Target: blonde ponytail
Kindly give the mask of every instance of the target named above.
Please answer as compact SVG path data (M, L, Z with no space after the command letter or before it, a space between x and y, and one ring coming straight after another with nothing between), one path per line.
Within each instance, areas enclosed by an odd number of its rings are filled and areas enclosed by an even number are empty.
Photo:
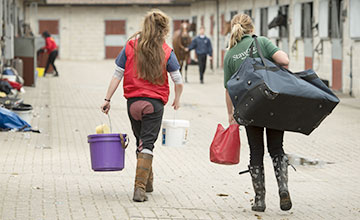
M246 14L241 14L234 16L234 17L231 21L231 25L232 29L230 37L229 45L229 49L230 49L236 45L242 38L245 34L249 34L253 33L255 28L252 19Z
M238 23L236 24L232 27L231 36L230 34L229 49L230 49L236 45L238 41L240 41L244 34L244 31L241 25L241 24Z

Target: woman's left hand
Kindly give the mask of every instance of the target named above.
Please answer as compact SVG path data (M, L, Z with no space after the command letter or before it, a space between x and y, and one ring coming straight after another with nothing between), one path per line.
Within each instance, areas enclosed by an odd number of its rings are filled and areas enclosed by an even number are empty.
M236 124L237 123L233 116L233 114L229 114L228 117L229 125Z
M101 107L101 111L106 114L108 114L108 113L110 109L110 102L106 101L105 101L103 105Z

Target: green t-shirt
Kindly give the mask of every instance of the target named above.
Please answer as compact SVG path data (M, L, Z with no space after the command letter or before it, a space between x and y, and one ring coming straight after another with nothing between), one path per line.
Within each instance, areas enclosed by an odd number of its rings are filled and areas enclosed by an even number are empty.
M242 38L234 47L227 51L224 58L224 84L225 88L228 81L231 77L239 68L243 62L249 55L251 45L254 40L251 35L246 34ZM269 39L265 37L261 36L257 37L263 56L273 62L272 55L280 49L272 43ZM259 57L256 47L254 47L253 56L254 58Z

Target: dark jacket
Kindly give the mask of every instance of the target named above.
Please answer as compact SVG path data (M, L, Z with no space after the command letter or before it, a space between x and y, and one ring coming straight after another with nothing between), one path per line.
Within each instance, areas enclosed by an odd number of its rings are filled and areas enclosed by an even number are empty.
M207 54L210 56L212 56L212 47L211 42L209 38L205 36L203 38L199 36L196 36L192 41L189 47L189 50L191 50L195 49L196 54L201 54L199 55Z

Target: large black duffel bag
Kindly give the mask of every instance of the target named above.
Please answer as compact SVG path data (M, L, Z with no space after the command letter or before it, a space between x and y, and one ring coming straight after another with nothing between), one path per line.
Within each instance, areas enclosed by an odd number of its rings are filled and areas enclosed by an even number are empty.
M302 72L293 73L286 69L277 65L263 57L256 36L254 36L254 41L251 47L250 56L246 58L240 67L227 83L227 88L233 104L235 108L234 113L235 120L241 125L266 127L279 130L298 132L309 135L332 111L339 102L339 100L336 96L319 78L314 71L310 69ZM260 58L252 58L252 52L254 49L254 43L259 54Z

